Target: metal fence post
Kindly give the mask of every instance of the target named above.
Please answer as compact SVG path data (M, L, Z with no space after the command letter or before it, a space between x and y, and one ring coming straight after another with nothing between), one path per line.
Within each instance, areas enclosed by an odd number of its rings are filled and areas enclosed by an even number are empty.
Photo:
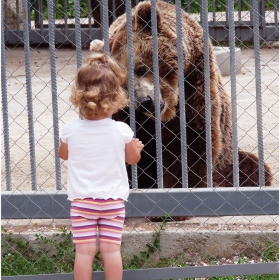
M25 18L24 19L24 47L25 59L26 81L27 98L28 116L29 141L30 155L31 176L32 180L32 190L37 190L36 167L35 144L34 130L33 111L32 91L31 74L30 56L29 29L29 27L30 29L28 13L29 15L29 9L27 0L23 0L22 5L23 3L23 10Z

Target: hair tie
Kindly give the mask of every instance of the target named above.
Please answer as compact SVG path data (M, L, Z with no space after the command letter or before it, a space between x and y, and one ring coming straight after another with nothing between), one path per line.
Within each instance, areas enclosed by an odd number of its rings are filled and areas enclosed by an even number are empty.
M107 68L109 68L109 64L107 63L104 64L102 63L97 65Z

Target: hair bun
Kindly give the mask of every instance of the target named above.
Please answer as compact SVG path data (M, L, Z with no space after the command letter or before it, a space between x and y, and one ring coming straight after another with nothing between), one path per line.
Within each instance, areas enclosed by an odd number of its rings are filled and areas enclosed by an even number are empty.
M94 110L96 108L97 104L95 102L91 101L87 103L87 108L92 109L90 110Z

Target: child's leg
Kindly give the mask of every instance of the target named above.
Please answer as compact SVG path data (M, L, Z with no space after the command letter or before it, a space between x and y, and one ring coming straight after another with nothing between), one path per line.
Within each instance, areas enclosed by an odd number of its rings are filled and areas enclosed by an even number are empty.
M82 200L77 199L77 200L72 201L71 206L71 212L70 210L71 217L73 236L73 242L76 247L76 251L74 267L74 274L75 280L92 280L92 265L96 252L97 219L99 218L94 215L91 215L92 210L88 205L88 199ZM86 215L84 216L80 215Z
M120 280L122 279L123 271L122 261L120 249L120 245L102 242L101 244L100 242L100 251L103 261L104 266L105 278L107 280Z
M74 269L74 276L75 280L91 280L92 278L92 265L94 258L96 254L96 243L86 243L82 244L76 244L76 251Z
M99 238L99 242L100 252L103 260L105 276L105 280L122 280L123 270L121 254L121 249L122 233L124 224L125 214L125 210L124 201L120 199L119 200L107 199L103 204L102 211L99 216L105 218L99 218L98 222Z

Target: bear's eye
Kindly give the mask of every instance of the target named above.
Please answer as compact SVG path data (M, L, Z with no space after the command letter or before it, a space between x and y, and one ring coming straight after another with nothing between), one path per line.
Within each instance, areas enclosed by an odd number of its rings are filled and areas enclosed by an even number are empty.
M146 66L142 66L140 67L135 70L135 74L138 76L144 76L147 72L147 67Z

